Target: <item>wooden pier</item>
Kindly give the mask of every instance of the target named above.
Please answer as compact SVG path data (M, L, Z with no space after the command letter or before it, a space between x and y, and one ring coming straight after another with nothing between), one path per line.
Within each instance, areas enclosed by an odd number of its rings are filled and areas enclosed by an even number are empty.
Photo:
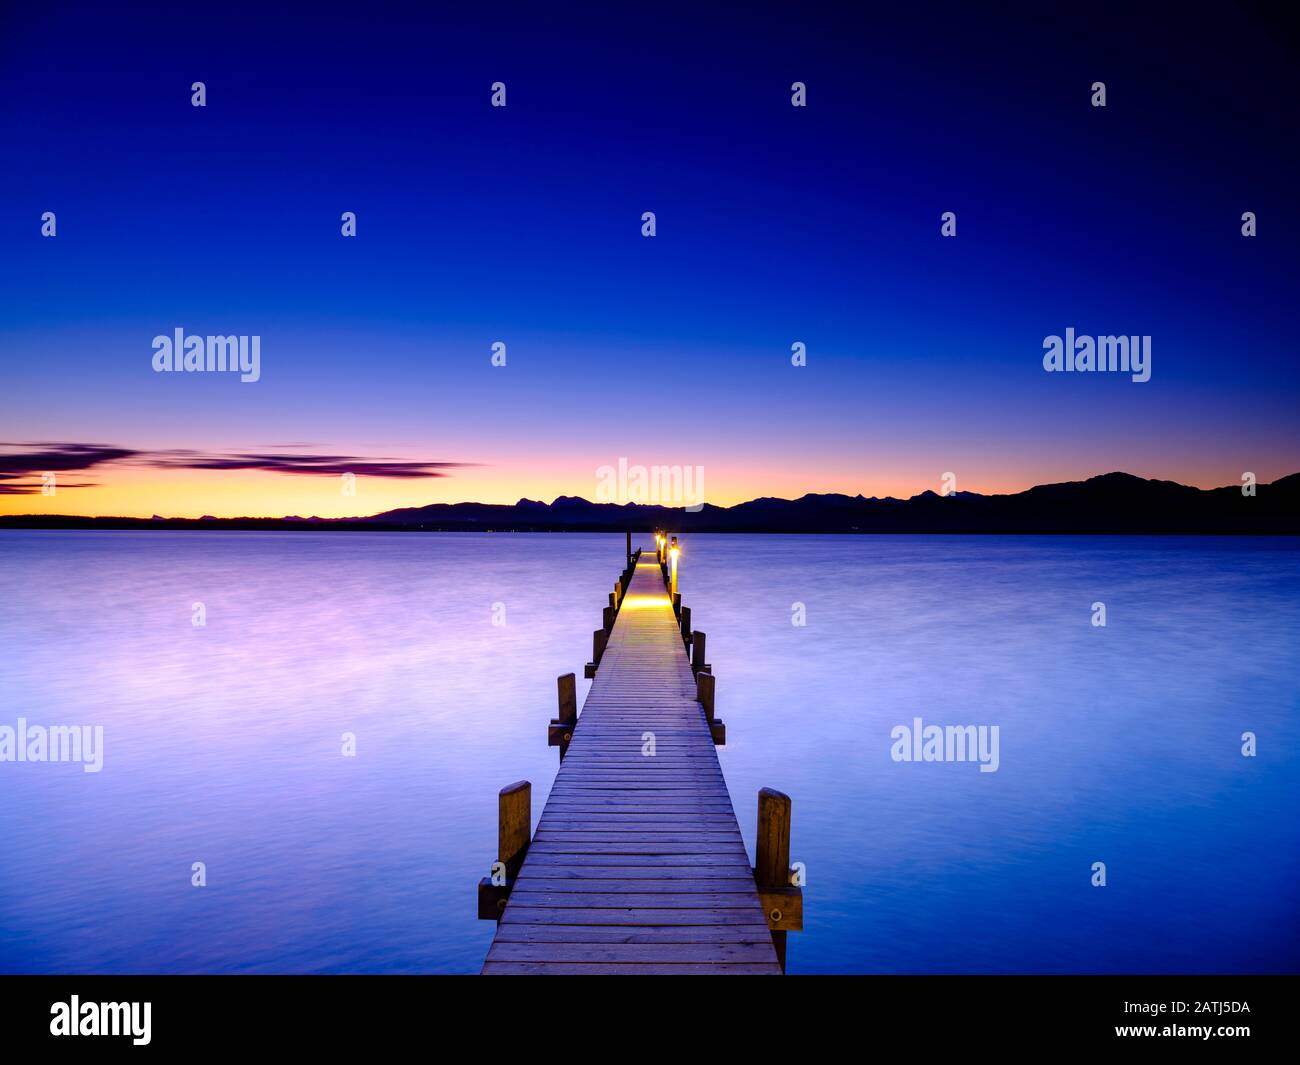
M704 660L705 636L690 629L690 614L675 593L676 545L670 562L666 537L655 554L633 553L628 535L628 564L609 598L602 627L593 634L592 686L578 717L573 674L558 678L559 716L550 724L550 741L561 749L561 766L531 841L531 786L523 781L501 790L498 862L479 888L479 915L499 921L483 974L777 974L784 970L785 932L802 926L802 899L789 877L789 798L766 788L760 795L758 857L753 867L748 859L715 749L726 733L714 712L714 676Z

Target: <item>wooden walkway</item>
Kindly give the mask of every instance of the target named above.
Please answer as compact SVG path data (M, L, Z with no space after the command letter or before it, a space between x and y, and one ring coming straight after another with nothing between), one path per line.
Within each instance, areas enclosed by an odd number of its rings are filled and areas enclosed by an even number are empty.
M780 974L781 968L716 753L674 612L653 554L638 563L535 834L511 891L482 971L486 974ZM653 733L654 756L646 755L648 733Z

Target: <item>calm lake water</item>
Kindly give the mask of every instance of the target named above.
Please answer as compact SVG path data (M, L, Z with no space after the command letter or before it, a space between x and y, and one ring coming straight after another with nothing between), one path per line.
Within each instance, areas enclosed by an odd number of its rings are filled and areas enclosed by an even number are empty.
M1296 540L1175 538L694 536L683 538L682 593L708 640L729 741L720 758L752 854L757 789L773 785L794 798L792 859L807 864L806 931L790 937L791 972L1300 971L1300 594L1300 545ZM67 764L0 763L0 972L476 972L494 927L475 919L475 886L495 855L497 788L522 777L533 781L535 818L557 771L557 753L545 745L557 674L580 670L623 555L623 536L0 531L0 723L103 725L103 771ZM999 725L1000 769L986 774L970 763L894 763L889 731L919 716L927 723ZM207 887L191 887L193 862L206 862ZM1242 757L1244 731L1258 735L1258 756ZM342 733L356 734L357 757L341 756ZM1106 862L1107 886L1091 886L1095 861ZM1091 624L1096 601L1106 603L1107 627ZM193 603L206 605L206 627L192 625ZM791 625L795 603L805 604L807 626Z

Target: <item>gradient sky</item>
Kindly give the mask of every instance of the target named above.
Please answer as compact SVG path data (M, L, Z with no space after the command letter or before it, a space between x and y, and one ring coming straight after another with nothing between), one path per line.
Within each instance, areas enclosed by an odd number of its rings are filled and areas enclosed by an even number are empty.
M243 8L5 5L0 20L0 434L0 457L87 442L146 454L61 475L59 495L0 493L0 513L346 515L432 502L593 496L602 464L702 465L709 502L819 491L911 496L954 471L960 491L1006 491L1118 469L1205 486L1236 483L1247 469L1266 482L1300 469L1297 352L1297 55L1295 38L1251 14L1174 26L1163 16L1095 14L1067 23L949 10L847 14L800 3L709 14L657 5L633 16L593 6L493 5L488 15L368 3L345 15ZM464 464L436 478L360 476L355 498L341 496L337 474L157 467L148 456L183 449L212 456L263 453ZM152 372L152 337L174 330L262 336L262 380ZM1043 373L1042 338L1071 326L1085 334L1151 334L1153 378ZM358 238L339 236L342 211L358 213ZM792 81L808 83L808 108L790 107ZM940 214L957 212L958 238L939 236ZM1107 82L1108 107L1089 106L1092 81ZM508 107L488 106L494 80L508 84ZM192 81L207 82L208 107L190 107ZM1244 210L1257 212L1259 237L1240 236ZM808 344L808 367L790 367L793 341ZM644 210L657 212L658 236L639 235ZM58 237L39 235L45 210L57 212ZM509 345L505 369L488 363L496 340Z

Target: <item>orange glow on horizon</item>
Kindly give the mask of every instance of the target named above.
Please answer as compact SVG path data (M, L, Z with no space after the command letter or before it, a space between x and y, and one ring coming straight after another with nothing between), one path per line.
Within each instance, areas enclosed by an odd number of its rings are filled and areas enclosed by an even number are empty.
M599 497L591 466L570 459L552 463L503 464L457 471L445 478L390 478L357 476L354 495L344 495L340 476L296 475L264 471L223 471L109 467L59 474L59 481L94 483L95 487L58 489L55 494L0 495L0 515L47 514L117 517L313 517L364 517L394 509L458 502L511 505L523 498L551 503L559 496L579 496L595 502ZM763 497L795 499L806 494L835 493L905 499L928 490L941 491L938 473L927 480L913 461L907 471L885 475L880 470L817 467L802 475L794 469L737 470L711 465L708 503L725 507ZM1019 492L1038 484L1084 479L1109 470L1098 469L1087 472L1067 471L1051 476L1035 476L1032 469L1019 474L957 481L957 489L988 495ZM1233 477L1189 479L1159 471L1129 470L1137 476L1162 477L1205 488L1234 483ZM1273 479L1260 474L1261 484Z

